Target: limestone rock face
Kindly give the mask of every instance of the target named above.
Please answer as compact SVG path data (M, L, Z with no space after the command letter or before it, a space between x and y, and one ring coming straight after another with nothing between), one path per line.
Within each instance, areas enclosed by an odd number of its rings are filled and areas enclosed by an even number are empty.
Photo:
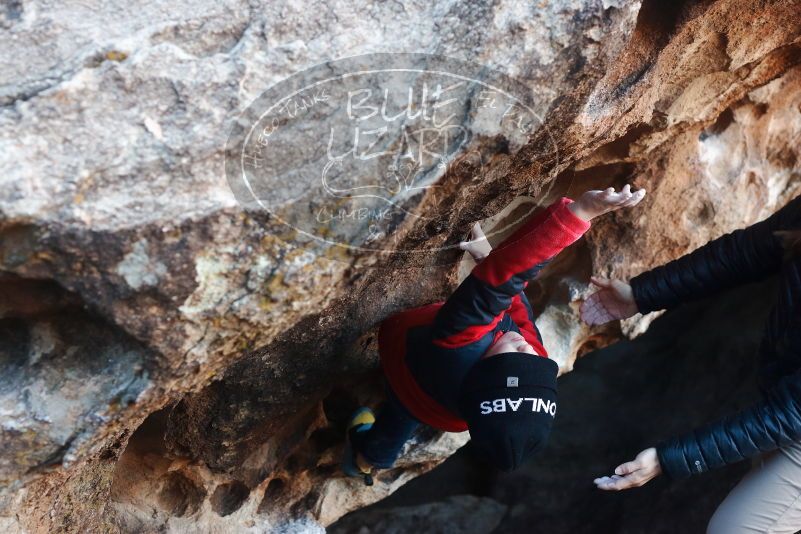
M478 219L501 240L522 205L540 205L560 196L631 181L650 192L641 208L600 220L583 241L564 253L529 289L549 351L568 372L579 354L608 343L622 333L617 325L590 332L575 314L591 273L627 277L692 249L714 236L763 218L799 192L801 120L801 12L798 1L641 2L630 0L446 3L137 2L108 0L91 5L25 0L0 5L0 93L0 405L0 525L7 531L165 531L252 532L317 529L387 494L449 456L468 436L420 432L395 468L384 472L370 490L338 474L344 422L353 406L379 400L375 329L382 319L399 310L445 298L470 266L454 247ZM527 100L541 121L521 139L476 119L476 107L466 107L457 124L476 134L451 155L459 162L426 175L436 187L406 198L406 211L381 238L382 252L342 249L292 234L271 213L244 209L226 177L226 142L241 113L269 87L325 60L401 50L448 56L501 70L530 90ZM647 317L621 326L630 335L647 327ZM285 179L275 196L288 195L298 183ZM284 157L312 158L299 147ZM464 154L478 154L481 165L470 165Z

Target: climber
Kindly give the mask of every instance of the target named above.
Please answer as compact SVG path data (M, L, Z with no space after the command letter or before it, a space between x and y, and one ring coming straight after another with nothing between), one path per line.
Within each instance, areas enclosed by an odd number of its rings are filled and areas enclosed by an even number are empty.
M549 359L523 289L553 257L584 234L592 219L607 212L637 204L645 195L644 189L633 193L628 185L621 190L587 191L575 202L565 197L531 218L493 250L478 224L474 226L470 241L459 244L478 263L445 303L439 302L401 312L384 320L379 327L378 346L385 378L386 400L376 418L370 408L361 408L350 418L342 467L345 474L364 477L365 483L372 484L372 470L391 467L420 422L450 433L469 430L474 447L496 467L510 471L544 446L557 410L556 383L558 364Z
M598 278L592 280L600 289L586 300L581 309L582 318L591 325L628 318L636 314L673 308L683 302L712 295L719 291L779 274L780 289L778 302L770 314L759 350L762 365L759 375L763 396L756 404L740 412L644 450L632 461L618 465L613 475L594 479L597 487L604 490L621 490L641 486L663 472L670 480L682 479L751 458L758 459L751 470L720 504L709 523L708 533L795 532L801 529L801 252L801 199L801 195L766 220L716 239L687 255L634 277L628 282Z

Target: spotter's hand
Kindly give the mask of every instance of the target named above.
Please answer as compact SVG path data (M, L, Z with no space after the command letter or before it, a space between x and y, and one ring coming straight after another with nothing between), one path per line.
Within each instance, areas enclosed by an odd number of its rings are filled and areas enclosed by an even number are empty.
M656 449L652 447L640 452L634 460L620 465L615 470L615 474L611 476L606 476L594 479L594 482L599 489L610 491L618 491L642 486L657 476L662 473Z
M638 307L634 298L631 285L620 280L592 277L591 282L600 289L588 297L581 306L580 313L581 319L590 326L600 325L615 320L627 319L639 312Z

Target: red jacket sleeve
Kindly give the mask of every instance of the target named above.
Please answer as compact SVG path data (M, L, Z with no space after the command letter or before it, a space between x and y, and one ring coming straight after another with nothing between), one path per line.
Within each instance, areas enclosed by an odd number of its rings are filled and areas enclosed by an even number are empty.
M525 286L528 280L533 279L544 266L563 249L579 239L590 227L589 223L575 216L568 208L572 200L563 197L544 211L533 217L495 248L482 262L477 265L440 309L435 319L433 334L435 345L447 348L460 347L474 342L493 330L502 317L504 312L512 308L514 298Z

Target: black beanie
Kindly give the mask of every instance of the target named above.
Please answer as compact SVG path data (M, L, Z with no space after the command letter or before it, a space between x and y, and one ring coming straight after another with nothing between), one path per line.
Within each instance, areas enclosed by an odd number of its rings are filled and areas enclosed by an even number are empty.
M468 426L473 446L500 470L509 471L515 469L543 447L547 441L556 412L558 363L545 357L518 352L511 352L486 357L473 366L467 375L461 387L459 403L460 412Z

